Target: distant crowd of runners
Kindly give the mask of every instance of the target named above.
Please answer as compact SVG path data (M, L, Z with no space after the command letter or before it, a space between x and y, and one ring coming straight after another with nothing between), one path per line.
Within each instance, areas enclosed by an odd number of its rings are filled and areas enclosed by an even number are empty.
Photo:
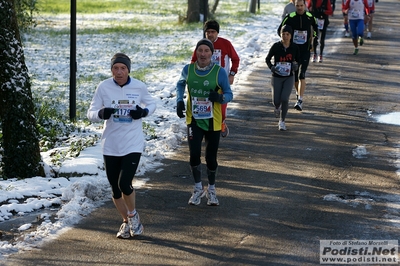
M278 130L286 130L285 120L288 108L288 104L293 84L295 89L297 100L293 108L303 111L303 98L306 87L306 83L305 74L309 64L310 58L312 62L323 62L323 53L325 46L325 39L327 30L329 23L329 17L334 15L337 0L291 0L285 7L282 14L282 21L278 28L278 33L281 37L281 40L272 46L266 58L266 63L271 70L272 74L272 97L275 108L274 112L276 117L279 118ZM375 3L379 0L342 0L342 6L343 22L345 30L344 37L351 37L354 47L353 55L357 55L359 51L359 46L364 45L364 31L366 28L368 40L372 37L373 16L375 12ZM285 41L286 34L290 35L290 42ZM292 45L293 43L297 45L299 51ZM274 63L270 62L273 57Z

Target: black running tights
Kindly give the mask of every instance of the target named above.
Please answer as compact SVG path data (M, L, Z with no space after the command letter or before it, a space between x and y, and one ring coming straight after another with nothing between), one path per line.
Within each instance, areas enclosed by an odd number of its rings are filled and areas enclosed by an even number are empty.
M193 124L188 125L187 129L188 137L188 142L190 154L190 166L197 166L201 164L201 150L203 138L205 139L205 158L208 170L215 171L218 165L217 160L217 154L219 145L220 137L220 131L206 131L200 128L194 123Z
M133 191L132 182L140 161L141 153L131 153L124 156L111 156L103 155L106 172L107 177L112 189L112 195L114 199L118 199L122 197L122 193L126 195L130 195Z

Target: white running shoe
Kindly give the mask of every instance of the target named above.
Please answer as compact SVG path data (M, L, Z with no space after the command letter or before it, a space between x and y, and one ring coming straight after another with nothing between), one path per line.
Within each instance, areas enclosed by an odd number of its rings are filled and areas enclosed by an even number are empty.
M204 189L200 189L194 188L194 190L191 197L190 198L188 202L188 204L193 205L199 205L201 201L201 197L202 198L205 196L206 192Z
M130 238L131 234L130 236L130 228L128 224L129 223L123 222L125 223L122 223L119 230L117 234L117 238L126 239Z
M207 192L206 196L208 200L207 203L207 205L212 206L218 206L219 204L219 202L217 198L215 189L209 189L211 190L207 190Z
M295 109L299 111L302 111L302 100L297 100L296 104L294 106Z
M312 62L316 62L317 56L318 55L314 54L313 53Z
M140 235L143 233L144 229L143 225L141 224L140 219L138 212L136 212L136 213L134 216L130 217L128 215L128 222L130 229L130 234L131 236Z
M350 37L350 35L349 31L346 31L344 36L346 37Z
M279 121L278 128L280 131L286 131L286 126L284 121Z
M371 32L367 32L367 39L371 39Z
M318 60L318 62L322 63L323 61L323 56L321 55L319 55Z

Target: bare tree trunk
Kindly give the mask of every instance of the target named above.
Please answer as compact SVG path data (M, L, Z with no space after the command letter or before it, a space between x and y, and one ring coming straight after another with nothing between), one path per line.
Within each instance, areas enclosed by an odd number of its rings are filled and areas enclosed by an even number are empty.
M212 14L214 15L218 6L219 2L219 0L215 0L214 4L212 8L211 13Z
M0 75L0 118L3 135L1 145L2 143L3 152L1 160L2 174L4 178L27 178L37 176L44 176L43 166L41 164L41 158L39 144L39 136L34 113L34 107L31 90L31 85L24 57L16 16L13 0L0 0L0 64L1 68Z
M188 0L187 18L187 22L190 23L195 22L199 22L200 18L200 7L199 0Z
M249 12L253 13L255 14L256 12L257 0L249 0L250 4L249 2L250 6L249 4Z

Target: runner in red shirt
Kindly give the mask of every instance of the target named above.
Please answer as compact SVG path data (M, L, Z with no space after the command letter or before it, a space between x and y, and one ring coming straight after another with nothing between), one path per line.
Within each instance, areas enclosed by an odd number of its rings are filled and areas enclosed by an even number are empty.
M330 22L328 17L332 15L333 13L331 2L330 0L308 0L307 6L310 11L316 19L318 24L318 32L319 36L320 50L318 59L318 63L323 61L323 52L325 45L325 39L328 26ZM314 51L313 55L312 62L316 62L317 58L317 50L318 42L315 41L313 44L313 51Z

